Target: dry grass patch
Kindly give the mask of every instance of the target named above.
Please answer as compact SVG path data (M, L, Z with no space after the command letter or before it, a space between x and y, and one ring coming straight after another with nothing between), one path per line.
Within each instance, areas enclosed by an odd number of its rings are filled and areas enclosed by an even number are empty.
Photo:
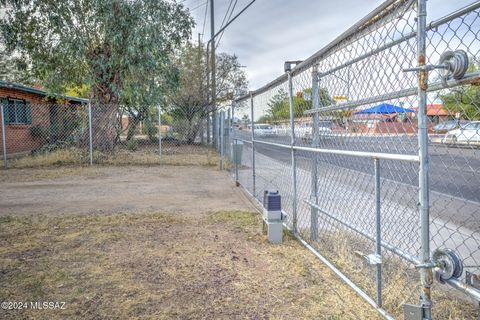
M65 177L73 177L71 178L79 177L96 178L106 175L98 166L89 167L91 166L63 166L61 167L49 167L38 169L25 168L19 169L0 170L0 183L15 182L31 182L44 180L57 179Z
M376 313L297 242L288 236L283 245L270 245L261 233L258 214L239 211L229 211L196 216L153 213L135 213L110 215L5 217L0 219L1 301L66 301L66 310L31 310L1 311L0 319L34 318L39 319L127 319L173 319L222 319L241 318L264 319L376 319Z
M162 150L162 158L160 159L159 154L158 145L142 145L136 151L129 150L124 146L120 145L111 153L104 153L97 151L93 151L93 161L95 164L116 165L190 165L213 166L218 165L218 157L214 149L205 146L197 145L185 145L165 144ZM74 147L59 149L32 155L28 155L10 159L8 163L9 168L30 168L58 166L84 166L89 164L89 155L88 150L81 149Z
M22 168L43 167L65 165L83 165L88 164L89 160L89 156L88 151L80 149L73 147L68 148L54 150L47 152L43 152L38 154L21 156L17 158L13 158L8 160L8 164L9 168Z
M376 297L375 267L365 263L364 259L355 253L370 254L373 250L373 244L362 237L345 230L323 232L317 242L312 244L326 257L355 283L372 297ZM419 274L413 265L408 263L384 249L382 265L382 291L383 307L396 318L403 319L403 305L407 303L418 304L421 290ZM435 282L432 288L433 314L434 319L456 320L461 319L477 319L479 314L478 307L461 297L458 293L454 294L453 290L448 287ZM302 233L307 240L309 236L308 230Z

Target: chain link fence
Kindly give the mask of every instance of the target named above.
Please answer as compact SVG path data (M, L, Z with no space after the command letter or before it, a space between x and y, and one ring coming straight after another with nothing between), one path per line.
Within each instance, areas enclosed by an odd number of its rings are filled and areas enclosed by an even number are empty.
M232 107L213 112L153 106L133 106L78 104L31 104L24 100L1 99L2 130L1 153L6 168L44 167L53 165L132 164L151 164L210 165L230 170L238 184L261 203L265 190L278 190L282 196L283 210L287 217L285 224L296 237L386 318L425 319L465 319L477 317L480 298L480 108L480 3L476 2L433 20L426 15L426 0L388 0L328 45L304 61L286 61L284 74L263 87L235 101ZM431 7L442 6L442 0L430 0Z
M218 121L217 113L200 112L186 112L182 110L165 108L160 110L155 106L129 106L82 104L33 104L26 100L12 99L2 99L2 127L1 152L5 168L45 167L55 165L89 165L94 164L117 165L142 165L165 164L190 165L209 165L216 166L218 162L218 154L211 144L218 143L218 132L215 136L213 121Z
M264 190L278 190L282 196L282 208L287 216L285 223L300 240L386 318L425 319L465 319L478 317L478 303L480 299L480 188L478 183L480 176L480 6L477 2L429 22L424 0L385 2L327 46L304 61L286 61L284 74L263 87L237 100L233 108L233 130L232 149L236 150L233 170L237 182L261 203ZM441 6L442 0L430 1L431 7Z

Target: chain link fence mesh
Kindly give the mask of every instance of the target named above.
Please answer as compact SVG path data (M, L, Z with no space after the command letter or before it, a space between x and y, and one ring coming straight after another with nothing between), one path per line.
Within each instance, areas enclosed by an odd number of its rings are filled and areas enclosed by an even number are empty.
M419 127L418 70L404 70L417 67L417 1L400 0L386 2L336 40L303 63L292 62L294 69L248 96L235 101L233 108L215 112L161 108L157 106L133 106L73 104L34 104L24 100L3 98L1 153L7 168L42 167L54 165L127 164L144 165L160 164L213 165L230 170L242 187L261 203L264 190L280 190L286 225L354 282L381 311L402 319L405 303L417 304L423 288L418 269L422 246L419 204ZM436 20L428 21L426 29L428 80L426 111L428 140L430 215L429 226L431 251L445 248L454 251L464 265L453 281L437 281L432 285L433 318L444 319L474 318L480 294L480 195L478 183L480 174L480 4L476 2ZM442 5L441 0L431 0L432 7ZM467 59L468 67L462 74L459 70Z
M416 304L423 289L417 268L421 255L421 216L419 212L419 120L418 79L416 70L406 70L417 66L417 1L387 1L384 5L328 46L303 62L292 62L297 68L235 102L234 109L234 143L243 143L243 153L238 182L261 203L264 190L278 190L282 196L282 208L287 215L286 225L290 227L305 241L338 268L390 315L403 319L405 304ZM478 2L427 24L427 63L433 67L429 68L426 111L428 139L430 210L430 246L432 251L446 248L455 252L463 262L464 270L454 283L435 282L432 289L433 317L440 319L473 318L477 313L478 283L480 251L480 195L478 186L480 166L480 82L479 78L480 22ZM461 49L469 62L468 70L458 78L443 67ZM381 254L381 264L372 263L373 254ZM433 6L440 5L442 1L434 1ZM468 288L473 295L458 287Z
M34 104L24 100L3 100L4 137L2 144L2 155L6 167L11 168L42 167L54 165L83 165L94 164L117 165L141 165L164 164L193 165L218 165L218 156L211 144L213 132L210 127L210 138L207 133L207 121L211 122L210 114L190 114L176 110L162 109L159 117L158 106L132 107L108 105L68 104Z

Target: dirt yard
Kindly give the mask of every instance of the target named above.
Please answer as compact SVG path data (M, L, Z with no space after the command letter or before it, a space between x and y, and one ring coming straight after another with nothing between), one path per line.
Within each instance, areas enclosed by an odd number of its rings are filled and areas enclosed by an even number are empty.
M377 319L375 312L336 277L311 254L286 233L284 245L270 245L262 234L259 215L227 175L212 168L192 167L100 167L96 168L69 168L41 170L10 170L0 174L0 301L20 302L16 307L24 306L22 310L0 310L0 319L246 319ZM56 309L38 309L42 302L53 302Z
M188 213L204 213L210 211L248 209L252 209L248 201L228 177L226 173L204 167L144 166L137 167L126 166L122 167L84 167L33 169L11 169L0 173L0 215L49 214L77 214L110 213L137 211Z

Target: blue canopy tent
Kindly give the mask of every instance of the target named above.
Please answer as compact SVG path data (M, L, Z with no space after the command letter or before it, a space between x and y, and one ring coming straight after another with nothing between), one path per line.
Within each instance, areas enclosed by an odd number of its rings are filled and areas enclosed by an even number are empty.
M416 111L412 109L408 109L401 107L385 103L382 103L382 104L363 110L353 113L356 114L382 114L403 113L412 113L416 112Z

